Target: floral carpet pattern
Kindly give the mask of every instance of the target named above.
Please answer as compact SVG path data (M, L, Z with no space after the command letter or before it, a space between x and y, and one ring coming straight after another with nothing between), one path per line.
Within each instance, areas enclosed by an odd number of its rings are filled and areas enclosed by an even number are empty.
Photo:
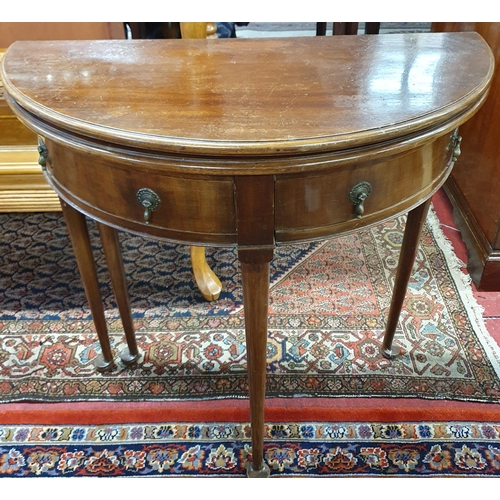
M206 424L167 423L96 426L0 426L0 477L92 477L159 476L182 477L195 476L218 477L245 477L246 465L251 456L249 423L215 423ZM410 422L397 424L367 423L278 423L266 425L264 455L272 476L367 477L371 476L436 477L483 477L500 475L500 423L448 422Z
M189 248L121 233L123 254L141 359L138 364L125 368L118 359L115 371L103 374L97 373L92 362L100 349L62 216L58 214L0 214L0 401L150 401L247 397L245 336L240 271L234 248L208 249L208 260L223 283L221 298L211 303L204 300L195 285L190 265ZM395 340L403 354L390 361L381 356L380 351L405 222L404 217L323 242L277 247L272 265L269 326L267 395L271 397L413 397L491 402L500 401L500 357L468 295L456 263L448 263L443 251L444 240L432 212L425 227ZM113 350L118 353L126 344L94 223L89 223Z

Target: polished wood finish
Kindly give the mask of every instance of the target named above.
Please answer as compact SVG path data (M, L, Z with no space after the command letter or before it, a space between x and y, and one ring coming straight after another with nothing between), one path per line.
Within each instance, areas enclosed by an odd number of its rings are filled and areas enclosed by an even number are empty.
M97 223L104 253L113 288L125 333L127 344L127 348L120 353L121 360L127 365L132 363L138 360L140 355L138 349L135 337L135 333L129 300L121 251L119 237L117 230L111 227L101 223Z
M468 270L477 288L486 291L500 291L500 111L500 71L497 70L493 78L489 96L482 109L460 129L463 140L463 154L445 186L446 191L454 206L454 217L468 249ZM472 22L466 23L433 23L432 30L438 32L449 31L453 32L476 31L484 38L493 50L497 68L500 64L500 23L487 22L477 23Z
M222 287L220 280L210 268L206 262L205 251L204 247L199 247L191 246L190 251L193 273L198 287L204 298L209 301L215 300L219 297ZM194 23L180 22L180 28L181 38L186 39L203 39L211 37L217 37L216 30L216 23Z
M387 158L385 146L381 154L372 148L369 152L358 151L350 157L342 156L341 164L333 170L317 171L307 176L301 176L296 174L280 176L276 181L276 241L293 241L311 239L351 230L361 224L358 219L353 218L354 208L347 196L350 189L358 183L365 181L371 184L372 192L365 202L366 211L362 220L363 225L377 222L389 216L406 211L417 205L444 182L452 167L448 147L450 140L449 135L444 135L415 149L415 145L399 143L400 150L393 149L391 158ZM307 198L300 193L312 193Z
M208 301L213 301L218 299L222 289L222 285L219 279L207 264L205 251L205 247L195 246L190 246L190 254L194 277L198 287L204 298Z
M270 266L275 245L274 230L274 178L270 176L238 176L235 180L235 200L237 217L238 257L241 264L245 321L245 327L250 405L250 417L252 432L252 460L247 469L248 477L268 477L270 468L263 462L264 411L265 403L267 336Z
M269 469L263 460L263 452L264 430L265 425L264 416L266 381L267 324L270 268L269 262L248 263L242 262L241 267L242 275L247 357L248 378L250 403L250 419L252 431L252 461L247 472L250 477L261 477L269 474ZM262 260L262 255L255 253L255 260ZM252 260L252 256L247 252L245 256L247 260Z
M0 212L7 212L57 211L61 210L58 196L48 185L37 162L38 158L36 134L21 123L12 112L3 98L3 83L0 77ZM5 51L0 48L0 64Z
M38 162L38 154L37 149L38 143L37 136L17 119L3 99L3 84L0 78L0 212L9 212L60 211L61 207L58 195L47 183ZM219 297L222 287L221 282L207 264L203 247L199 247L190 253L196 258L192 263L194 278L204 298L210 301L215 300ZM128 355L124 353L122 359L129 360L136 357L137 353ZM35 30L32 36L39 37L43 35ZM13 30L15 35L22 36L23 32ZM0 62L5 51L0 50Z
M33 112L38 113L33 125L50 135L42 121L73 133L77 131L92 139L108 140L113 144L172 154L170 170L198 174L203 171L210 175L232 175L301 172L306 163L305 154L330 153L330 158L321 157L319 161L334 160L333 153L419 133L448 119L455 119L455 123L446 122L450 130L468 118L460 113L474 112L487 87L493 68L488 47L475 34L423 34L405 35L288 38L279 41L279 50L275 39L157 40L38 42L17 42L10 47L4 75L5 88L16 102L16 114L21 120L32 119ZM53 81L65 85L59 101L53 102ZM256 162L247 155L283 156L270 162ZM459 80L450 68L468 66L468 70ZM331 71L336 65L350 65L351 72ZM479 52L476 58L469 58L471 43ZM203 161L195 162L188 154L203 154ZM43 75L44 82L31 78L32 73ZM300 154L302 162L286 157ZM28 61L18 59L21 54L29 54ZM83 60L81 54L83 46L88 55ZM441 82L439 86L431 84L437 79ZM225 155L220 161L213 156Z
M57 148L56 143L47 138L46 143L51 155L51 161L48 165L49 181L57 192L63 193L68 200L81 207L88 214L98 220L107 221L116 227L130 230L137 233L168 238L173 241L200 243L236 243L236 227L234 202L234 180L229 176L200 176L170 172L166 167L165 159L157 159L147 156L142 158L124 151L119 157L113 151L95 156L91 162L87 161L88 152L71 148ZM158 195L161 201L159 207L152 212L150 222L146 225L144 219L144 208L137 199L139 189L150 189Z
M180 22L180 27L181 37L184 39L204 39L208 37L216 37L216 24L212 22L213 23L201 22Z
M96 358L95 363L97 369L103 372L111 370L114 366L113 354L111 350L107 327L92 249L85 217L82 213L63 200L61 200L62 211L67 224L68 231L73 248L88 302L101 347L102 353Z
M15 117L3 99L2 83L0 77L0 212L8 212L61 211L59 197L48 185L37 162L37 136ZM0 63L5 49L17 40L82 40L105 39L125 39L124 23L76 22L0 22Z
M398 280L398 303L403 293L413 258L411 249L419 237L410 236L423 220L427 200L445 182L454 162L454 130L473 115L485 100L493 72L492 52L480 37L472 33L320 37L282 39L190 40L49 43L43 47L26 42L13 45L6 55L2 70L8 103L20 120L44 138L48 151L46 177L67 204L107 226L193 245L236 245L242 269L249 374L253 459L248 475L260 477L268 473L263 460L263 438L269 267L275 245L304 240L321 239L365 227L410 210L408 254L401 258L405 271ZM370 184L362 215L353 194ZM136 196L145 191L156 200L151 209L143 207ZM398 315L398 304L391 313L392 323ZM392 340L390 332L385 347L390 350ZM117 294L125 296L127 290L120 286ZM119 252L117 242L106 245ZM455 68L468 67L467 72L457 72Z
M88 40L111 39L125 39L126 36L124 23L116 22L0 22L0 47L6 48L16 41L21 40Z
M421 234L426 218L430 204L430 198L423 203L412 210L408 214L400 255L390 308L382 348L382 352L385 357L391 358L399 354L399 350L393 347L392 344L406 293L407 287L411 276Z

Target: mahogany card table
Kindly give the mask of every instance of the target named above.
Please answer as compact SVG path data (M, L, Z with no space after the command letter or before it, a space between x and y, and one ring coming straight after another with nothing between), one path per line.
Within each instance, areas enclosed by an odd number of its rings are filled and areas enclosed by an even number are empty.
M495 64L488 46L477 33L416 34L260 39L15 42L6 52L1 72L8 104L19 119L40 136L40 163L47 179L59 196L102 349L101 370L112 366L113 361L85 216L96 220L129 348L121 355L124 362L137 362L138 355L126 286L117 230L198 246L236 245L242 273L252 436L252 461L247 472L252 478L270 475L263 456L269 278L269 266L276 245L326 238L356 230L408 212L407 222L382 351L388 357L395 355L392 343L431 195L444 183L460 153L459 125L469 119L485 101Z

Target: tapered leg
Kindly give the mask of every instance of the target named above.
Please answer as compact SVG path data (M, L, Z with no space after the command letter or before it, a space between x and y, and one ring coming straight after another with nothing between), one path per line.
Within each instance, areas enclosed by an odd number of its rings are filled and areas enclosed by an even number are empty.
M269 262L251 264L241 262L242 274L247 356L251 421L252 443L252 463L248 465L247 473L249 477L269 477L270 471L263 459L264 417L266 378L267 326L268 316L269 276Z
M192 267L197 285L204 298L209 301L214 301L219 297L222 287L220 280L218 278L208 265L206 261L205 252L205 247L195 246L191 246L190 251Z
M111 370L114 366L114 362L109 340L108 333L100 291L88 230L86 223L85 216L61 199L61 206L64 215L83 284L101 347L102 354L97 357L94 362L97 370L102 372Z
M263 452L266 373L267 331L270 269L270 263L273 259L274 247L275 214L274 207L274 176L235 176L235 192L237 219L238 257L242 271L243 294L246 338L252 437L252 461L247 468L247 476L252 477L269 477L269 468L264 462Z
M110 276L115 297L123 325L127 343L127 347L119 355L124 364L130 364L136 361L140 355L137 346L129 299L126 282L118 233L116 229L101 223L97 223L104 252Z
M382 347L382 353L386 358L391 358L399 354L399 350L392 347L392 343L406 293L408 284L412 271L422 230L428 211L430 203L430 198L428 200L408 213L406 225L397 271L387 325Z

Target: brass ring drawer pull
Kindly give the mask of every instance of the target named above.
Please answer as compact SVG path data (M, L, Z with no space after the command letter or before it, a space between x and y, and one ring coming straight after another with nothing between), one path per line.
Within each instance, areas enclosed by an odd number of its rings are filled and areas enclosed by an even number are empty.
M371 192L371 186L369 182L364 181L359 183L352 187L350 191L349 196L350 201L355 207L355 214L356 218L361 218L364 212L364 201L367 199Z
M149 224L151 217L152 213L160 204L160 197L153 191L147 188L141 188L137 193L137 199L145 209L144 212L144 223Z

